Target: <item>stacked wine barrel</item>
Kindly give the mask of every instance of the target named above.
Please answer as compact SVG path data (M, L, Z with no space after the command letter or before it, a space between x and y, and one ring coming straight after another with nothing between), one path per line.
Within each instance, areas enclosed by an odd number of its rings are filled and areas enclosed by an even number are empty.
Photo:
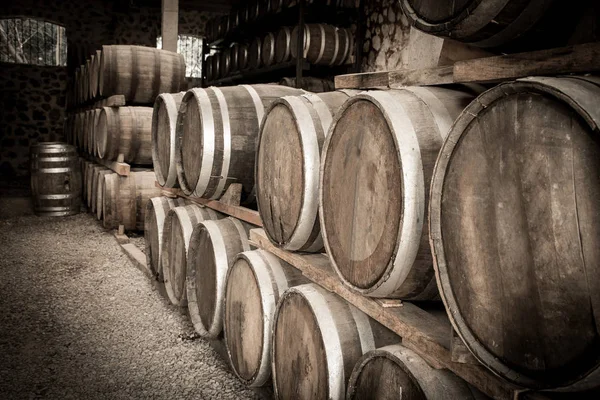
M269 32L262 36L253 38L248 44L235 43L218 51L206 58L206 77L209 82L234 75L241 72L259 69L287 63L296 59L297 51L298 27L283 27L277 32ZM339 66L351 62L354 48L353 36L349 29L326 24L306 24L304 30L304 38L303 57L309 62L316 65Z

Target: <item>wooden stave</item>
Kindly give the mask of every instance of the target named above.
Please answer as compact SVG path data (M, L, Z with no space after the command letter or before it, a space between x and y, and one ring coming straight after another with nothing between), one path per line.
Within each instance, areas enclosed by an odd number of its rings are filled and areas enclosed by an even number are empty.
M164 50L140 46L118 45L104 45L102 49L102 54L99 67L99 95L105 97L117 94L123 94L128 102L143 104L152 103L159 94L178 92L186 87L185 74L185 61L182 55ZM119 74L120 63L118 59L125 60L124 67L128 74ZM150 66L154 67L152 71L146 70ZM126 76L135 77L134 79L126 78ZM163 83L163 74L165 78Z
M104 175L109 174L113 174L114 172L108 168L106 169L96 170L93 176L92 187L92 198L90 211L95 215L97 220L101 220L102 213L103 191L102 184Z
M153 107L103 107L100 114L96 128L97 133L96 137L98 153L99 157L110 161L116 160L119 155L123 154L125 162L140 165L152 165L152 121Z
M184 206L189 203L183 198L178 197L174 199L166 196L158 196L152 198L147 202L144 223L144 236L145 244L146 264L153 278L159 282L163 281L161 264L162 238L164 223L166 216L171 209L181 206Z
M173 188L178 187L177 180L177 173L175 165L175 155L177 151L176 128L176 124L178 111L185 92L177 93L164 93L158 96L154 104L152 118L151 138L152 154L152 163L156 175L157 181L161 187ZM164 154L161 155L159 149L159 136L165 134L165 124L168 125L170 149L169 153L168 171L163 171L164 167ZM166 109L167 121L161 120L161 109Z
M120 176L117 174L107 174L103 176L104 184L104 188L102 209L103 219L103 227L107 229L116 229L120 225L124 225L125 230L134 230L141 231L144 229L145 211L146 204L150 198L161 195L161 190L155 187L155 177L153 171L131 171L129 176ZM121 204L124 199L130 200L130 204L124 205Z
M392 393L383 394L389 396L393 396L397 393L401 393L400 398L406 396L411 399L418 400L432 399L445 400L464 399L483 400L489 398L446 369L435 369L430 366L417 353L399 343L386 346L367 352L357 362L350 377L346 396L348 400L365 398L365 392L376 398L381 395L380 390L384 391L391 386L393 391L396 381L388 382L386 386L382 381L376 391L368 388L360 391L361 375L371 362L377 359L384 359L396 365L398 369L402 370L404 379L415 385L407 390L403 384L399 390Z
M186 292L188 312L195 330L200 336L206 339L217 339L221 333L223 328L223 322L222 318L224 303L225 280L229 269L239 253L251 250L248 238L250 226L242 221L230 217L217 220L210 220L201 222L195 226L190 238L186 268ZM208 267L202 263L202 258L213 257L214 276L215 280L214 292L202 293L202 285L205 281ZM205 254L200 251L202 240L208 240L213 250L213 255ZM214 311L212 315L206 315L200 304L210 303L214 304Z
M278 365L290 364L292 360L288 359L278 362L278 330L282 320L283 310L290 298L298 296L307 304L319 329L315 332L319 337L326 354L324 363L328 376L318 378L327 380L326 396L330 399L345 399L346 387L352 370L358 359L365 353L376 348L399 342L398 336L338 296L313 283L309 283L290 288L283 294L279 301L275 312L273 328L272 369L274 394L275 398L289 398L284 394L280 393L279 382L288 383L292 378L301 379L297 370L295 376L278 377ZM327 341L321 336L323 332L327 332ZM300 393L296 393L297 398L302 398Z
M261 60L263 66L270 66L274 64L275 60L275 38L274 34L269 32L265 36L262 43L261 50Z
M81 174L76 150L74 146L59 142L39 142L30 147L30 169L31 175L30 179L33 208L36 215L43 216L67 216L79 213L81 201Z
M320 155L335 113L342 104L352 96L357 95L359 91L345 90L320 95L311 93L298 96L285 96L273 102L265 112L258 138L255 168L255 183L258 208L263 220L265 232L270 241L276 246L289 251L298 251L314 253L320 253L324 251L324 246L318 214L318 203L319 197L318 190L321 159ZM300 133L300 140L302 159L302 195L297 198L301 204L299 216L292 233L288 240L278 240L273 230L274 226L283 224L271 223L264 220L269 216L273 217L273 211L280 207L272 207L270 201L266 204L261 187L261 151L267 151L260 146L264 143L264 133L271 111L279 106L286 107L294 120L296 128L296 133ZM276 185L272 190L278 190ZM287 141L290 147L292 142Z
M160 265L163 273L163 279L168 299L174 305L182 307L187 306L187 299L185 287L185 275L187 260L187 254L189 247L189 241L194 228L199 223L208 219L217 219L222 218L222 214L208 208L207 209L194 203L183 206L175 207L168 212L163 225L163 234ZM174 238L176 242L177 250L182 250L178 247L183 244L185 260L175 266L171 259L172 247ZM179 287L177 291L173 288L172 282L179 276L183 278L180 282L176 283ZM172 230L172 224L176 222L180 229L174 232ZM171 270L175 268L182 271L178 274ZM178 239L182 239L184 243L180 243Z
M300 90L274 85L258 84L260 85L243 85L228 87L195 88L188 90L182 101L178 115L177 128L178 151L176 157L176 163L179 184L185 194L201 197L217 199L227 190L227 178L236 178L236 182L243 184L244 195L252 193L254 185L254 162L259 126L264 114L264 110L271 102L284 95L304 93ZM203 152L201 159L195 155L184 156L183 150L194 151L189 145L183 144L188 103L193 101L196 108L200 103L199 112L202 129ZM222 157L214 157L214 137L222 141L224 137L222 126L229 125L230 137L243 139L244 145L236 148L223 144ZM185 169L186 159L200 159L201 165L197 172L193 171L193 182L189 182L189 172ZM234 115L246 108L253 118L246 116L242 119L224 117ZM217 168L219 173L211 173L213 168ZM222 114L221 110L229 110ZM228 177L225 179L217 179L220 177ZM211 170L206 169L211 166Z
M319 215L325 247L333 267L342 282L361 294L372 297L396 298L415 300L439 300L433 270L433 262L428 243L428 229L425 223L428 198L428 183L423 176L431 176L434 161L423 163L421 151L437 153L455 118L474 96L464 91L431 87L425 88L409 87L401 89L386 91L370 91L351 98L343 105L335 116L323 148L319 187ZM402 184L402 217L392 256L377 280L368 287L361 287L348 280L344 275L335 257L328 228L328 214L324 209L324 182L329 171L326 166L334 131L345 112L354 102L367 100L381 110L388 108L384 112L387 125L391 127L407 118L411 125L410 136L403 135L403 139L412 145L400 144L397 132L393 136L393 143L403 154L398 153L398 162L402 169L403 179L408 179L415 185L409 187ZM412 104L422 106L424 115L437 128L437 132L429 131L415 124L416 117L412 118L408 110L403 109ZM450 100L443 102L436 96L458 97L459 103L455 104ZM399 108L388 106L393 103L399 104ZM420 133L416 134L415 128L419 128ZM392 128L399 132L401 128ZM414 162L414 166L406 164Z
M549 96L568 105L589 125L591 130L597 132L600 126L600 115L594 102L600 92L600 79L593 77L572 76L559 78L534 77L519 79L513 82L506 82L497 86L481 95L467 107L456 121L443 145L436 163L431 186L429 223L430 243L434 259L434 266L439 292L454 330L474 356L484 366L505 380L523 387L539 389L557 389L562 392L577 392L597 389L600 378L600 364L586 366L587 371L579 373L576 379L571 376L568 380L558 381L556 375L544 382L527 375L504 362L483 344L483 339L477 338L464 319L455 296L451 292L453 287L450 281L441 231L441 206L442 186L446 176L452 154L465 128L482 111L498 98L529 90L539 94ZM590 299L590 303L597 303L598 299Z
M96 194L94 190L97 186L97 181L98 177L97 176L98 172L102 170L108 170L108 168L102 165L98 164L94 164L88 171L87 180L86 184L87 196L86 195L87 202L87 206L90 212L94 212L95 208L95 204ZM96 184L93 183L96 181Z
M278 32L275 41L275 62L278 64L290 61L293 57L291 53L291 40L292 30L288 27L282 27Z
M280 298L288 288L310 282L298 270L269 252L259 249L239 253L234 262L227 272L223 316L223 323L224 341L232 369L238 378L247 385L251 387L260 387L268 383L271 376L271 335L276 307ZM233 353L232 339L232 326L227 315L231 314L229 301L231 297L230 293L235 290L234 282L232 276L238 260L245 260L253 272L261 296L260 300L264 316L261 320L263 324L261 359L255 374L249 378L242 376L234 360L237 353ZM244 288L247 286L242 284Z

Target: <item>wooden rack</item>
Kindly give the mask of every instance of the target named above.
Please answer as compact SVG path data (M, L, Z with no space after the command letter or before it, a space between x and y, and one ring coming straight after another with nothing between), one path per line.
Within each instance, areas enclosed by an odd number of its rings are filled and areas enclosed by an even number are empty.
M423 86L462 83L492 83L532 76L590 73L600 71L600 42L552 49L459 61L452 66L415 70L400 70L366 73L340 75L335 77L335 83L336 89L386 89L417 85Z

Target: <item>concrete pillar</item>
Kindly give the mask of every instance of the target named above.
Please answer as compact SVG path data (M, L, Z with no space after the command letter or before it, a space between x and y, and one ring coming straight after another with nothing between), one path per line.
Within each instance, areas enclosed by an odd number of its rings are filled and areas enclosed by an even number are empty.
M162 0L162 16L161 20L162 36L162 49L175 52L177 51L178 27L178 14L179 8L178 6L179 0Z

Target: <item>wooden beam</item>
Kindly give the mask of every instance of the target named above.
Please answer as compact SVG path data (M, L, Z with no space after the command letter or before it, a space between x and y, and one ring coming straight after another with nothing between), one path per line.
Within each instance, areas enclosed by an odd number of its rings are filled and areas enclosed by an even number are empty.
M453 74L453 68L451 67L441 67L425 69L411 70L391 71L389 74L389 88L399 88L408 86L423 85L441 85L454 83Z
M122 162L114 161L108 161L94 156L94 161L112 170L116 173L121 176L129 176L130 172L130 165L126 163Z
M162 49L174 52L177 52L178 29L179 9L179 0L162 0L161 17L162 47Z
M384 71L382 72L372 72L351 74L347 74L335 76L335 89L353 89L357 88L364 89L389 89L389 71Z
M176 195L176 196L185 198L192 202L211 208L216 211L218 211L249 223L256 226L262 227L262 222L258 211L252 210L245 207L227 204L221 202L217 200L213 200L190 196L185 195L181 189L173 188L163 188L156 181L155 185L162 189L163 193L168 196Z
M339 279L331 267L328 257L324 254L310 254L292 253L275 247L268 239L263 229L252 229L250 233L250 241L255 245L272 253L301 271L305 277L329 291L335 293L365 313L402 337L403 344L420 354L434 368L447 368L492 398L504 400L515 400L522 389L502 380L480 365L453 362L451 358L451 332L449 322L445 323L428 312L409 302L402 302L402 306L392 307L385 307L378 301L361 295L347 288Z
M146 256L136 245L132 243L120 244L122 250L129 258L134 265L142 272L150 278L153 279L152 274L147 266Z
M470 82L495 82L520 78L530 76L567 74L576 73L586 73L600 71L600 42L585 44L531 52L483 58L465 61L460 61L454 64L454 81L459 83Z

